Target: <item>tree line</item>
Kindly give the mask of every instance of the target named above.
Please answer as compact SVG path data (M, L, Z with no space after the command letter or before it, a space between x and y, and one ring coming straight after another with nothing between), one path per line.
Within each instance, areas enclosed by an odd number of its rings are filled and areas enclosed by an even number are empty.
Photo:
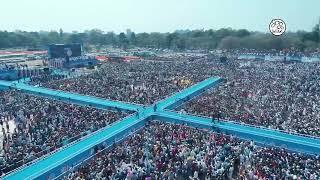
M62 43L80 43L84 45L93 45L98 48L107 45L124 48L135 47L158 48L163 48L179 50L192 49L200 49L209 50L219 48L226 49L243 48L266 49L274 49L281 50L281 49L294 47L300 50L312 50L320 47L320 36L319 23L310 32L304 31L288 32L283 35L278 37L274 36L269 33L254 32L244 29L236 30L229 28L224 28L217 30L180 30L170 33L160 33L156 32L148 33L136 33L129 31L131 33L126 33L122 32L118 34L111 32L104 32L98 29L94 29L82 32L77 32L67 33L62 31L64 30L46 32L46 31L33 32L19 31L10 32L4 31L0 31L0 49L20 47L35 48L45 49L49 44Z

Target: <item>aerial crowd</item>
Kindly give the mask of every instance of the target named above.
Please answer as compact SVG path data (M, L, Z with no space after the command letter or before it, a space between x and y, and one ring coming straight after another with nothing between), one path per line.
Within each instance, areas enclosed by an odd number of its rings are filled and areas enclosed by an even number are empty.
M309 156L270 147L261 147L257 146L251 141L244 141L232 136L225 135L202 129L197 129L182 125L170 124L156 121L152 121L143 129L112 149L98 152L95 157L63 177L66 179L97 179L105 180L109 179L148 180L155 179L178 180L204 180L219 179L224 180L231 179L247 179L251 180L266 179L305 179L316 180L320 178L320 156Z
M320 136L320 94L318 93L320 89L320 78L319 63L295 63L291 64L281 62L259 61L248 60L244 61L231 61L227 63L220 63L217 58L212 60L156 62L108 63L96 72L88 75L75 78L55 80L44 82L37 82L46 87L117 100L147 105L152 104L160 100L209 77L215 76L219 76L225 79L225 83L223 83L209 93L186 104L183 110L190 113L236 121L254 125L268 127L301 134L316 136Z
M319 58L320 56L320 52L319 50L305 51L303 52L297 49L284 49L280 51L275 49L271 50L261 49L260 50L254 49L241 48L239 49L235 49L229 50L227 54L232 55L237 55L235 56L244 55L251 55L266 56L264 55L271 56L277 56L282 55L300 57L298 58L305 57L315 57Z
M212 75L208 72L206 73L199 63L199 65L186 61L182 62L144 62L122 63L107 63L94 73L88 75L75 78L49 81L36 79L32 83L55 89L58 89L73 92L110 99L124 101L141 104L149 105L178 91L190 86L195 83L204 80Z
M0 154L0 173L3 174L15 169L33 160L60 148L64 145L73 142L87 134L107 126L114 122L119 120L128 114L121 112L111 112L99 110L89 107L84 107L76 105L63 103L61 102L25 94L17 91L0 91L0 123L2 130L0 134L1 149ZM15 123L8 123L13 120Z
M292 133L296 133L314 136L320 136L320 80L319 63L306 63L286 64L278 62L254 61L248 61L241 63L231 63L226 67L221 68L222 73L226 79L226 83L222 84L208 93L198 98L191 101L182 108L189 113L235 121L243 123L277 129Z
M221 76L225 81L204 95L192 100L176 110L183 112L262 127L282 130L288 133L297 133L311 136L320 137L320 76L320 63L290 63L232 59L224 63L220 62L218 57L187 60L158 62L154 61L138 61L122 63L110 62L104 64L91 74L70 78L66 76L45 76L33 78L30 84L88 95L146 105L150 105L179 91L195 84L212 76ZM111 150L99 151L95 158L66 174L64 179L211 179L309 179L316 180L320 178L320 156L300 154L281 149L269 147L260 147L249 141L244 141L232 136L217 133L212 131L171 124L167 124L155 121L149 123L146 127L123 142L114 146ZM103 111L87 107L83 107L34 96L11 90L12 91L0 91L0 113L3 138L3 146L0 156L0 167L4 173L71 142L88 133L99 129L124 117L129 113ZM16 127L13 133L8 132L8 122L13 119L16 123Z

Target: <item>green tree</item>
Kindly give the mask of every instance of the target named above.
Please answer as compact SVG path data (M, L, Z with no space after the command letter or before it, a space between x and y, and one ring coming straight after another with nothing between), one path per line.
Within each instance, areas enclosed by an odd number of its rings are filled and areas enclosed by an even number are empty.
M126 33L121 32L119 35L119 41L120 47L125 48L127 48L129 43L129 42L125 34Z
M134 32L132 32L130 36L130 39L129 40L132 45L136 45L137 41L137 40L136 36Z
M99 45L103 44L103 31L102 31L98 29L93 29L87 32L88 36L88 42L91 44L95 45Z

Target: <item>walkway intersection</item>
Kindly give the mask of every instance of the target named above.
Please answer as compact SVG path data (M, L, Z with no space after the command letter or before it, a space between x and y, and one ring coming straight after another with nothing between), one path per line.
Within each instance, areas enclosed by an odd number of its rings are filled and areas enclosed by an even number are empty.
M284 147L290 150L313 154L320 154L320 138L290 134L276 130L252 126L229 121L220 121L213 124L210 118L178 113L172 110L195 97L200 95L207 90L216 86L223 81L218 77L212 77L181 91L150 106L146 106L123 102L110 100L67 92L28 85L23 83L0 81L0 89L4 89L8 88L20 90L24 92L55 99L70 103L110 110L118 110L136 112L129 116L82 138L78 141L67 145L48 155L40 158L17 169L2 178L5 179L43 179L54 178L60 175L67 170L80 164L93 155L93 148L100 146L110 146L116 142L120 141L144 126L147 121L154 119L177 123L182 123L196 127L210 128L228 134L233 134L243 139L252 140L261 145L268 145L280 147Z

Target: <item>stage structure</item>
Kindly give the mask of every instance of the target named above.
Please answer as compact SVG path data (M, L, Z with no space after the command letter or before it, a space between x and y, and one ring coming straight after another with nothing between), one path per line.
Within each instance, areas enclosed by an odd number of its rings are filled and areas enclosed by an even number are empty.
M95 66L100 62L94 57L96 56L87 56L83 54L82 45L80 44L50 44L48 48L48 63L50 68L71 68L90 67Z

